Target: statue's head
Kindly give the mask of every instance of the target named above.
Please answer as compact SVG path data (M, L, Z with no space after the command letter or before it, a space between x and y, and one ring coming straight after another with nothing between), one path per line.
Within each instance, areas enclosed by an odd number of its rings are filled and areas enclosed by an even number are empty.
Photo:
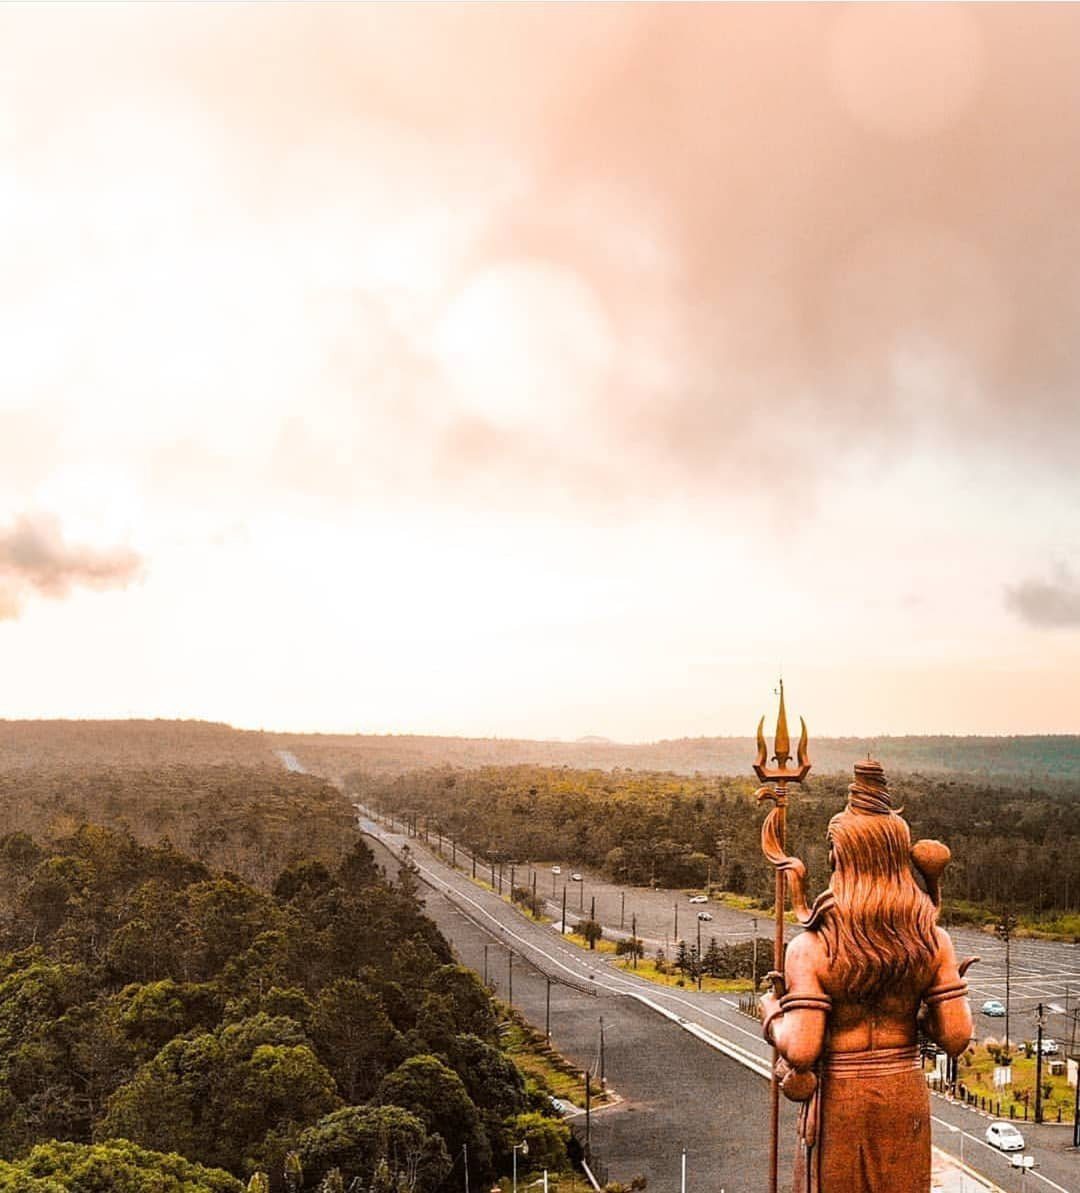
M893 807L883 769L877 761L858 762L846 809L832 818L828 832L832 870L829 905L822 916L819 930L828 952L833 973L850 997L872 1000L894 984L899 987L927 976L936 952L935 926L938 913L933 900L917 883L913 866L911 837L907 823Z

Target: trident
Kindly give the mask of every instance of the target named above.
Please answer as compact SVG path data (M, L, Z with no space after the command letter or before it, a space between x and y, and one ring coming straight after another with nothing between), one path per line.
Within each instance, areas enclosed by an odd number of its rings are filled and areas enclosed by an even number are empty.
M779 709L774 745L773 766L769 766L763 715L757 729L757 755L752 768L763 785L756 793L758 801L772 800L774 804L762 826L763 843L767 839L783 853L786 847L787 783L803 783L811 768L807 753L807 731L805 721L800 716L801 734L797 749L797 769L789 769L790 745L784 698L782 677L779 682ZM772 977L775 992L781 996L784 965L784 914L786 901L785 872L777 867L775 875L775 925L773 971ZM780 1087L776 1073L777 1051L774 1047L770 1095L770 1193L778 1193L778 1172Z

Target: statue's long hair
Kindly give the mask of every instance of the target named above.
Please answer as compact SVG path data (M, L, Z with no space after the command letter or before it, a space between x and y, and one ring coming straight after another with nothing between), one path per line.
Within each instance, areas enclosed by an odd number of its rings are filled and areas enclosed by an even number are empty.
M917 991L931 980L937 950L936 927L937 907L916 882L912 867L911 840L907 823L891 806L882 776L858 775L863 766L855 768L860 780L851 786L848 808L831 819L828 835L834 864L829 890L832 898L823 904L817 929L828 956L830 977L849 999L873 1003L885 990L909 985Z

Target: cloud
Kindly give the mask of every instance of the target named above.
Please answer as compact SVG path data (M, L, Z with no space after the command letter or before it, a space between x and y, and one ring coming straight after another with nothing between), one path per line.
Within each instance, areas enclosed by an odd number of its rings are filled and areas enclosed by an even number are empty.
M14 302L9 349L0 355L0 390L31 395L77 371L76 429L111 442L201 440L248 463L231 482L360 500L397 497L551 507L553 501L638 508L675 496L712 509L741 493L784 505L857 456L885 466L931 443L968 464L981 448L1067 476L1079 441L1080 238L1072 197L1080 186L1080 123L1060 118L1080 105L1080 8L783 6L404 8L205 8L96 10L72 25L38 9L7 13L0 71L24 120L16 146ZM290 451L295 421L305 422L307 447Z
M1029 579L1006 589L1006 606L1027 624L1037 628L1046 629L1080 627L1080 579L1075 576L1063 565L1059 565L1050 580Z
M6 529L0 531L0 620L17 617L27 595L34 594L61 600L77 587L99 590L124 588L138 576L142 567L142 558L131 549L122 547L99 549L65 542L58 519L49 515L39 513L21 515Z

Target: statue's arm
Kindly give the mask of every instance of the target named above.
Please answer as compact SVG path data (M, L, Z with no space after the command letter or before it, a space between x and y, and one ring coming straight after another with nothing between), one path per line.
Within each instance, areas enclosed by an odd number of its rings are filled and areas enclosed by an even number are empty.
M960 973L953 944L947 932L937 928L938 946L935 975L932 984L922 997L926 1007L924 1029L931 1039L953 1057L963 1052L970 1042L972 1034L972 1016L967 993L967 985Z
M786 993L780 998L772 994L765 995L761 1000L765 1038L774 1045L787 1063L797 1071L806 1071L814 1065L823 1050L831 1000L822 987L820 979L821 949L815 932L804 932L787 948L784 973Z

